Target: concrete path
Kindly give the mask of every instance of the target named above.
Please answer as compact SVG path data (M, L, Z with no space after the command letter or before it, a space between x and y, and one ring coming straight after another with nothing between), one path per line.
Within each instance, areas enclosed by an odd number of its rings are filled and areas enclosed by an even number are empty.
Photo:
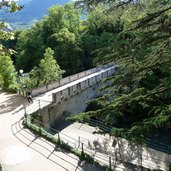
M4 171L64 171L102 171L102 169L96 167L86 163L79 160L77 156L74 155L61 150L62 149L56 149L54 145L39 137L36 137L28 130L22 127L22 120L24 113L23 107L23 103L28 106L27 100L22 97L12 94L7 94L3 92L0 92L0 162L2 165Z
M68 87L78 83L95 76L109 69L108 67L97 72L72 82L68 84L43 94L34 98L32 104L28 104L27 100L14 94L7 94L4 92L0 91L0 161L5 171L40 171L38 170L44 171L48 170L52 171L54 170L61 171L66 170L70 171L83 170L89 171L88 170L94 171L93 170L97 171L102 169L100 169L82 162L77 157L71 154L65 152L61 152L58 148L57 151L54 146L50 143L38 137L36 137L28 130L24 128L21 123L23 116L25 112L25 105L28 115L36 111L41 107L42 108L52 103L52 93L60 91Z
M17 96L18 95L9 95L2 92L0 94L0 157L0 161L5 171L49 171L75 171L80 170L91 171L95 170L96 171L101 170L101 169L80 161L77 157L72 154L64 152L59 149L55 149L54 145L50 143L39 137L35 137L30 131L24 128L21 123L24 113L24 106L26 106L26 111L30 114L36 111L41 107L42 108L52 103L52 93L60 91L70 86L99 74L108 69L105 69L100 71L58 88L38 96L33 99L33 104L28 104L27 100ZM94 141L98 139L101 144L103 144L106 138L99 135L93 135L92 128L88 127L90 126L76 124L71 126L73 127L68 127L62 131L63 133L71 136L77 140L78 136L81 137L81 141L90 146L91 146ZM153 150L149 151L145 151L144 160L140 163L146 165L146 160L149 165L159 166L159 168L164 168L164 161L167 156L164 154ZM123 153L124 161L130 161L131 156L137 160L132 162L138 163L136 151L133 150L138 147L133 148L126 142L120 145L123 149ZM132 165L130 169L128 169L129 165L123 166L122 162L114 160L111 162L118 167L118 171L126 170L132 170ZM100 162L105 161L108 165L108 155L107 157L100 152L91 148L86 150L94 150L96 158L102 158ZM120 147L116 148L117 143L115 146L115 150L112 146L110 150L114 153L116 149L117 155L113 157L116 158L119 153ZM157 160L159 155L159 160L162 156L162 161ZM160 162L159 164L155 162ZM118 144L119 147L119 141Z

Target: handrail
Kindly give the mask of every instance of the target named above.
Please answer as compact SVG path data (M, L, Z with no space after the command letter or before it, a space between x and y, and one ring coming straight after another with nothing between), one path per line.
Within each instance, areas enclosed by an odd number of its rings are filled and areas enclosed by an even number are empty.
M66 142L75 148L76 148L81 151L82 150L81 146L79 146L80 141L79 143L78 139L76 139L72 137L67 135L56 129L49 126L50 125L45 124L40 121L36 119L34 119L34 124L39 127L37 124L38 124L42 125L40 127L44 126L44 127L48 128L48 127L53 130L55 130L55 131L60 137L60 139L64 141L65 142ZM108 157L106 158L112 157L105 154L99 153L97 154L95 153L96 154L94 160L99 161L104 165L108 165L109 161L109 160L104 157L104 155ZM84 152L88 152L88 155L89 153L92 157L94 154L94 153L95 152L87 148L88 147L87 145L83 143L84 148ZM45 131L49 132L47 133L52 133L53 136L55 136L57 135L53 133L55 132L51 132L50 130L45 129ZM30 114L29 117L31 117ZM28 116L27 114L26 116Z
M111 62L110 64L109 64L95 68L90 69L76 74L66 77L63 78L55 81L52 83L44 86L38 87L32 89L32 95L35 96L46 92L54 89L66 84L67 83L68 83L72 82L76 80L84 77L99 71L105 68L106 69L111 67L114 66ZM61 85L60 82L63 82L61 81L65 80L68 79L68 82L65 83ZM75 79L74 79L71 81L70 81L72 77L75 77ZM38 91L39 89L43 89L43 91ZM81 73L85 73L81 76L80 75ZM48 87L53 87L51 88ZM37 94L36 92L37 89ZM88 72L89 71L91 72ZM55 86L52 86L53 85Z

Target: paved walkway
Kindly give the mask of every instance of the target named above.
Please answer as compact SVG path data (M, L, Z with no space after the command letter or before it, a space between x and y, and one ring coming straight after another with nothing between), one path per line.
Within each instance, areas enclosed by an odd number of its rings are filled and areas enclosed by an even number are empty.
M26 107L27 113L32 113L36 111L41 107L41 108L46 106L52 102L52 94L75 84L84 80L92 77L106 70L102 70L73 82L38 96L33 99L33 104L28 105L27 100L17 96L18 95L9 95L2 92L0 94L0 157L0 161L5 171L48 171L46 170L55 171L75 171L80 170L91 171L95 170L96 171L101 170L101 169L80 161L77 157L72 154L64 152L59 149L55 149L54 145L50 143L39 137L35 137L30 131L24 128L21 123L25 110L24 112L23 103ZM104 140L107 137L104 137L93 135L91 128L87 126L83 125L76 124L71 127L68 127L61 132L68 134L76 139L80 136L82 141L86 142L87 145L91 146L94 141L98 137L100 142L100 138ZM122 156L125 157L121 160L128 161L133 157L132 162L137 163L137 156L140 151L135 151L138 146L131 147L133 146L124 141L123 143L118 141L115 145L115 149L108 149L116 151L117 155L113 157L115 158L121 152L120 147L122 147ZM164 168L165 154L156 152L157 151L145 151L144 159L141 163L146 165L145 161L149 162L146 164L157 166ZM127 165L126 169L119 160L115 163L116 160L111 161L118 166L118 171L130 170ZM107 160L101 152L94 150L96 156L102 156L102 161L106 161L108 164L108 155ZM157 158L159 155L159 159L162 158L160 162ZM82 130L86 127L86 131ZM90 128L90 132L88 131ZM103 141L101 143L105 143ZM116 145L118 146L116 149ZM96 143L97 146L97 140Z
M52 93L54 93L85 80L95 76L109 69L107 68L87 76L63 86L38 96L33 99L33 104L28 104L27 100L14 94L7 94L4 92L0 91L0 162L2 165L4 170L9 171L40 171L38 170L45 171L49 170L51 171L55 170L60 171L66 170L71 171L82 170L91 171L95 170L97 171L101 169L80 161L77 157L72 154L67 153L59 150L59 149L56 150L53 144L47 142L41 138L35 136L28 130L24 128L21 123L23 116L25 112L24 107L26 105L27 113L31 114L39 109L40 106L42 108L53 102L52 101Z
M61 150L62 149L55 149L54 145L39 137L35 137L30 131L24 128L21 123L24 113L23 106L22 104L28 105L27 100L22 97L12 94L7 94L3 92L0 92L0 162L2 165L4 171L64 171L102 171L102 169L96 167L86 163L79 160L77 156L74 155Z

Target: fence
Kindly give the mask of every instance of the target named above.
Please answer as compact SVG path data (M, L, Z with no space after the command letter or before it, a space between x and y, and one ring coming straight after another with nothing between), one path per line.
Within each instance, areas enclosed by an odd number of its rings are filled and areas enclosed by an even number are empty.
M147 145L153 149L155 149L159 151L161 151L168 154L171 154L171 143L170 145L171 142L165 142L165 143L157 141L158 140L150 139L149 138L145 140L145 142Z
M41 132L43 127L43 129L46 128L45 131L45 132L47 132L48 137L49 135L58 140L61 140L68 145L75 149L76 149L82 153L87 154L91 156L94 156L94 160L101 164L100 165L109 167L111 170L112 166L112 157L106 154L98 153L92 150L87 144L82 142L81 137L78 137L78 139L75 139L61 132L60 131L40 122L39 120L33 119L34 120L34 124L32 123L31 122L32 119L31 116L25 113L25 119L24 119L28 127L29 126L30 128L36 127L33 129L37 129L38 132Z
M83 137L79 136L78 139L75 139L53 128L46 124L43 124L42 122L35 120L35 123L40 127L46 128L46 131L53 135L55 137L60 137L63 141L76 149L80 151L84 150L83 151L91 156L94 156L94 159L99 162L103 165L108 166L112 165L113 168L116 164L116 159L122 163L127 159L118 155L120 154L114 148L114 144L116 143L112 143L112 145L108 145L106 149L105 145L105 141L99 143L98 141L92 141ZM153 155L150 160L154 161L156 161L152 163L147 160L149 154L147 153L143 154L143 159L142 164L144 167L151 168L155 169L156 165L156 163L160 163L159 165L165 165L161 163L167 163L166 164L170 162L171 157L166 157L168 156L160 152L159 151L163 151L164 152L168 154L170 153L170 146L166 146L166 144L161 144L150 139L147 139L147 145L153 149L160 150L156 151L154 150L152 151ZM89 125L94 126L92 127L97 127L105 131L110 130L112 126L105 125L100 121L95 120L91 118ZM45 101L37 100L34 104L34 108L30 108L30 110L25 110L25 114L33 113L35 107L38 110L49 103L51 103L49 101ZM166 150L161 150L164 146ZM151 154L151 148L149 151L150 151ZM103 145L103 149L101 148ZM160 166L161 168L164 166ZM123 143L122 142L121 147ZM136 162L133 163L136 164Z
M114 126L104 124L104 121L99 120L95 119L92 119L92 118L87 122L90 126L97 127L104 132L108 132L106 133L110 132L113 127ZM86 122L84 119L83 122Z
M141 170L145 170L145 168L146 168L166 170L164 164L166 164L162 159L154 157L154 162L152 162L152 158L149 159L149 155L148 152L144 154L144 149L140 146L139 145L138 150L136 156L134 156L136 160L132 160L131 158L134 152L134 150L127 152L129 153L131 152L131 156L127 155L125 152L127 147L127 143L129 148L130 143L128 141L118 138L116 143L115 144L115 145L104 144L97 140L98 141L92 141L83 137L79 136L78 135L78 139L76 139L66 134L43 123L38 120L34 119L34 123L31 123L31 116L26 114L25 115L25 120L30 127L36 127L37 131L38 132L43 134L47 134L47 137L52 137L47 139L51 140L50 139L56 142L59 140L65 143L67 147L70 147L90 156L97 162L104 166L108 166L108 167L117 171L118 170L125 170L125 168L132 168L134 169L141 168ZM116 148L116 144L120 145L120 149ZM131 144L131 148L135 146L134 144ZM123 154L121 156L120 154L122 150Z
M52 83L45 86L39 87L32 89L32 95L33 97L37 95L41 94L54 89L69 83L84 77L94 73L100 71L104 69L111 68L109 67L113 68L114 71L116 67L113 66L113 64L108 64L100 67L95 68L85 71L84 71L80 73L78 73L74 75L66 77L62 79L58 80L57 81ZM108 71L111 72L112 74L112 71Z
M28 112L30 115L32 110L32 113L35 112L40 109L49 105L52 101L56 103L60 102L71 97L80 92L92 86L104 78L105 78L111 75L115 72L115 67L110 67L109 69L105 69L103 65L103 70L99 73L94 75L91 77L86 79L79 82L79 81L74 83L74 82L70 84L66 87L62 87L56 92L55 92L52 94L45 97L48 100L42 100L43 97L40 97L39 100L34 99L34 103L29 107L27 107ZM34 96L38 94L45 93L46 91L50 91L50 90L47 85L43 87L37 89L33 89L32 93ZM65 81L70 77L68 77L58 81L58 84L55 85L57 86L56 88L59 86L61 86L68 83L68 81ZM89 74L89 72L85 71L85 73ZM79 75L80 75L80 73L76 74ZM82 73L81 76L83 76Z
M49 100L35 99L34 98L34 103L28 106L24 106L24 109L25 113L29 114L36 113L34 112L38 111L43 108L46 107L52 103L53 102Z

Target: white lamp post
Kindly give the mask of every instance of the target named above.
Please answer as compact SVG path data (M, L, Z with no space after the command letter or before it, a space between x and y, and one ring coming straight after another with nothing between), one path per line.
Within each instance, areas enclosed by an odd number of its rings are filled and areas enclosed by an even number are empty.
M24 71L22 70L24 69L20 69L19 71L21 78L20 76L21 80L20 78L20 82L22 86L22 89L23 95L24 97L26 85L24 83L23 76L22 75Z
M24 71L22 70L24 69L21 69L19 70L20 80L21 85L23 82L22 75Z
M20 68L19 72L22 76L23 71L24 72L22 68L21 70Z

